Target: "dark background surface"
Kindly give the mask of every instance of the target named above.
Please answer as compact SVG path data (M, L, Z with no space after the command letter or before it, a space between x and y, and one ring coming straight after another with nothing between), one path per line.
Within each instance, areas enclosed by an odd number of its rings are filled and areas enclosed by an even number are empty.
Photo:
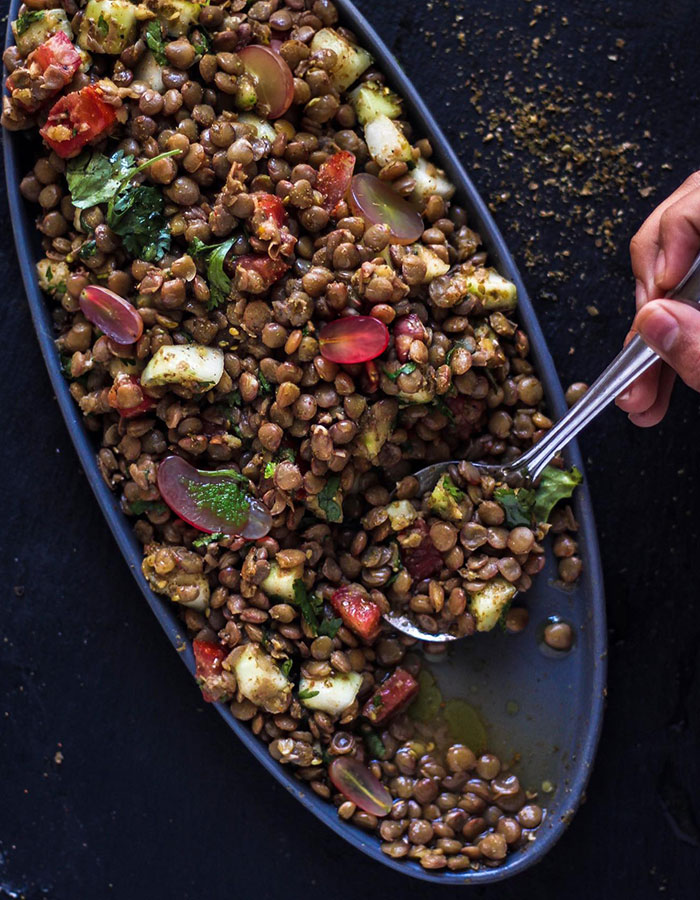
M219 898L255 893L258 898L446 896L446 889L419 884L367 860L305 812L240 746L201 697L131 580L86 484L52 396L23 296L3 194L0 206L6 248L0 259L2 359L2 618L0 628L0 898L102 899ZM521 263L563 382L592 380L620 345L633 303L626 242L650 210L700 163L700 99L697 82L700 10L694 0L621 0L608 9L599 2L502 0L420 3L361 1L360 5L412 77L483 192ZM700 869L700 637L698 590L700 482L698 398L683 387L676 390L668 422L650 432L637 431L619 411L608 411L582 441L601 538L610 624L609 697L602 739L586 802L550 857L514 881L474 891L490 900L526 897L697 898ZM585 154L567 187L567 175L554 174L566 129ZM523 137L519 96L540 105L539 138Z

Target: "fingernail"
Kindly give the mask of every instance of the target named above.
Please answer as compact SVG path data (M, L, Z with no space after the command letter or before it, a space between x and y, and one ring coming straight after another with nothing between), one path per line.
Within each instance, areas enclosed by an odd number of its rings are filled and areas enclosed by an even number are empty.
M654 276L656 284L660 285L663 281L665 273L666 267L665 253L663 249L660 249L655 263L655 267Z
M631 389L627 389L619 394L616 401L623 403L627 402L631 396Z
M647 302L648 298L646 290L644 285L641 281L637 280L635 287L635 293L636 305L637 311Z
M670 353L679 333L679 326L675 318L663 309L657 309L639 323L640 334L649 345L663 353Z

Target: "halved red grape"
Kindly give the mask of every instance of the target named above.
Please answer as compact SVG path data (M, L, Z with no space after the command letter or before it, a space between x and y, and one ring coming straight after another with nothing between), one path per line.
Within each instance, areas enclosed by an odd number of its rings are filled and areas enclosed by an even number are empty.
M294 84L292 72L282 57L269 48L261 45L250 45L239 51L239 56L245 67L246 71L254 80L259 104L265 107L269 118L277 118L283 115L291 105L294 95Z
M346 196L351 183L356 159L354 155L348 151L339 151L327 159L320 167L316 183L316 188L323 196L323 207L331 214L340 201Z
M347 316L333 321L325 325L319 333L319 343L321 354L326 360L345 365L366 362L376 358L387 349L389 341L389 333L386 325L377 318L369 316Z
M351 179L349 202L354 214L362 217L369 225L382 224L389 227L393 243L410 244L418 240L423 233L424 224L420 213L388 184L373 175L366 173L359 173Z
M159 465L157 475L158 488L165 502L175 514L199 530L208 533L238 534L250 540L256 540L268 534L272 524L270 513L264 505L250 495L248 480L235 470L198 470L178 456L168 456Z
M392 803L392 797L387 789L372 773L366 766L351 756L342 756L333 760L329 767L329 777L335 788L360 809L372 815L384 817L391 811Z
M81 293L79 299L80 308L87 319L118 344L127 345L139 340L143 332L143 320L131 303L109 289L94 285L88 285Z

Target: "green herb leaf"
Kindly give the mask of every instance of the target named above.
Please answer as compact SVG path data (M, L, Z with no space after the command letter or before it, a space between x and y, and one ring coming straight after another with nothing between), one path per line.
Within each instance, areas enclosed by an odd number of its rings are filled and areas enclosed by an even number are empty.
M304 619L309 626L314 636L318 635L318 619L313 605L308 596L304 582L300 579L296 579L293 584L293 590L294 598L292 603L297 606L300 610Z
M455 417L453 412L441 396L436 396L433 401L434 407L447 418L449 422L454 423L455 421Z
M210 49L212 41L211 37L207 31L203 26L199 25L189 38L197 54L202 55L206 54Z
M282 664L280 668L284 675L288 678L290 674L293 664L292 658L287 658Z
M33 23L41 20L44 16L44 11L38 10L26 12L20 16L18 18L15 22L15 29L17 37L23 35Z
M199 506L210 510L220 519L230 523L235 526L243 525L247 521L250 509L249 480L234 469L218 470L214 474L223 480L214 480L204 483L199 483L187 480L187 490L189 494ZM231 477L236 483L226 480Z
M205 534L193 541L193 547L198 548L207 546L211 543L217 542L225 536L223 533L214 533L210 534Z
M407 375L412 373L417 368L417 364L413 361L409 361L402 366L397 370L393 372L388 371L386 368L383 369L384 373L390 380L395 382L401 375Z
M195 239L189 246L189 253L194 256L207 256L207 280L210 291L209 309L213 309L226 302L231 291L231 281L224 269L224 262L236 239L236 235L220 244L206 245L199 239Z
M379 735L371 729L369 729L363 733L363 738L372 758L381 760L385 758L386 754L386 749Z
M318 695L320 691L303 690L298 692L298 696L299 700L304 700L309 699Z
M272 393L273 389L269 382L265 376L262 371L258 371L257 376L258 381L260 385L261 390L264 395L268 395Z
M265 479L273 478L277 467L278 463L273 461L266 462L263 473Z
M342 625L342 619L338 618L334 618L330 619L324 619L320 624L318 631L319 635L324 635L333 639Z
M91 240L84 243L80 248L78 252L79 259L89 259L97 253L97 246L95 240Z
M442 480L443 489L444 489L446 493L459 503L465 498L464 492L457 487L449 476L445 475Z
M169 249L171 237L168 222L164 213L164 202L162 193L156 187L130 185L108 204L107 223L114 232L121 237L124 247L132 256L149 262L161 259Z
M520 488L514 489L506 487L499 487L494 492L494 498L502 507L505 513L507 527L514 528L520 526L533 526L533 511L535 503L535 490Z
M132 514L137 515L141 515L148 512L160 513L165 512L167 508L165 504L159 501L145 501L138 500L129 502L129 508Z
M120 192L133 177L159 160L181 153L180 149L168 151L147 160L142 165L136 165L134 157L120 150L108 157L98 151L86 151L74 159L68 161L66 173L66 178L71 195L71 201L76 208L84 209L110 201Z
M338 522L342 521L342 505L335 499L340 485L340 475L334 475L329 478L327 483L318 495L318 502L319 506L324 512L328 522Z
M109 24L104 16L105 15L101 12L99 16L98 20L96 24L96 29L98 33L102 38L106 37L109 31Z
M573 467L570 471L559 469L553 466L548 466L543 472L536 493L536 498L534 504L534 517L537 522L547 522L554 507L560 500L567 499L571 497L576 486L583 482L583 477L577 468Z
M152 20L146 27L144 36L147 45L159 65L164 66L169 63L165 54L165 45L160 22L156 20Z

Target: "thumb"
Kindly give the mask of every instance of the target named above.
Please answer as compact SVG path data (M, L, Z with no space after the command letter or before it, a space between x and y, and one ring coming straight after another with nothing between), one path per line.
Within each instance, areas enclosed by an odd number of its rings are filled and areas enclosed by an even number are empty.
M642 307L635 320L633 327L647 344L676 371L687 385L696 391L700 391L700 309L681 302L670 300L654 300Z

